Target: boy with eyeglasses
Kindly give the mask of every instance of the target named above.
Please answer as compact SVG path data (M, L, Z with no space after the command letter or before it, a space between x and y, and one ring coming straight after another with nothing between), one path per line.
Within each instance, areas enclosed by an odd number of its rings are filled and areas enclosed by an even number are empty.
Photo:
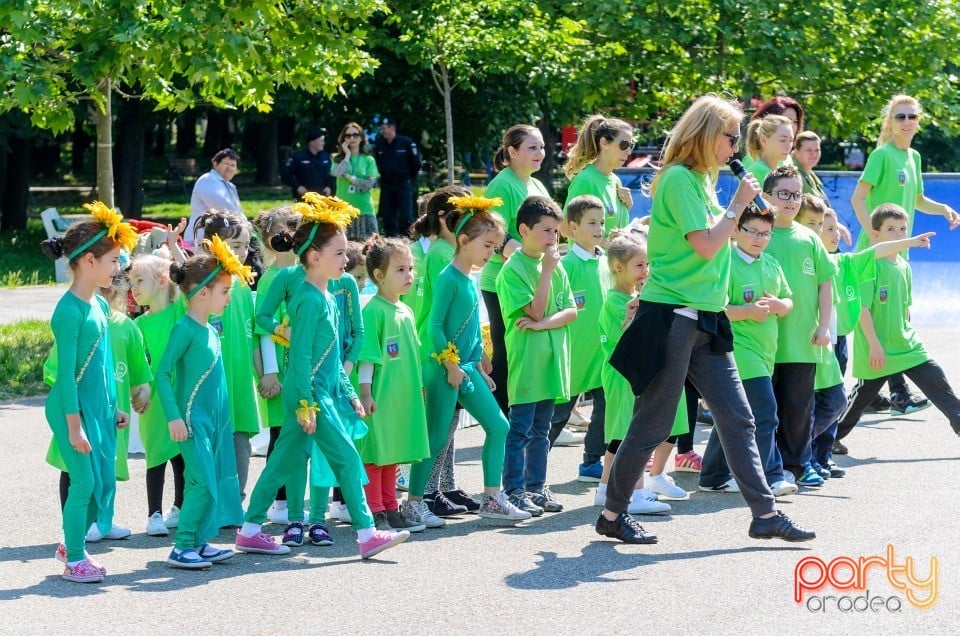
M800 211L803 194L801 177L794 166L781 166L766 176L763 186L763 198L778 211L767 252L780 263L792 292L793 310L780 322L773 379L779 422L777 441L788 481L792 475L800 486L821 487L824 479L809 466L803 467L804 457L810 447L816 366L823 361L825 355L834 355L827 347L830 343L830 324L833 305L832 278L838 271L816 233L794 221Z
M777 497L795 493L798 487L785 479L782 459L776 443L776 431L779 423L773 387L773 376L778 337L778 322L792 310L791 290L780 264L769 254L764 252L771 239L774 217L773 209L762 211L751 203L741 215L734 235L736 246L731 254L729 296L725 312L730 321L734 339L733 355L756 426L756 439L764 474L773 494ZM710 492L740 492L727 464L715 426L711 433L703 459L699 482L700 490Z

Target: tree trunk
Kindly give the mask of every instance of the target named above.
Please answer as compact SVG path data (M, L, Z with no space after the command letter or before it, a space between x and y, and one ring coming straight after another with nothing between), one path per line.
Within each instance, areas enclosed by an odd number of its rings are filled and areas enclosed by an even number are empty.
M554 178L553 178L556 162L556 156L555 152L556 140L551 124L549 107L544 106L541 110L541 117L538 123L538 127L544 140L545 148L545 157L540 169L535 175L546 187L551 196L554 194Z
M145 158L145 131L149 108L143 101L133 99L124 101L118 110L118 141L115 148L117 167L115 176L116 188L116 205L126 217L141 218L144 196L142 184Z
M229 128L229 118L226 112L216 110L207 111L207 121L204 139L203 153L205 161L210 161L217 152L230 146L232 140ZM209 164L204 163L205 166Z
M196 128L197 122L197 113L193 110L188 110L181 115L176 121L176 156L180 158L187 158L194 152L197 146Z
M72 143L71 160L71 171L76 179L80 179L84 169L85 155L92 139L84 128L85 120L81 117L77 117L71 136Z
M113 185L112 130L112 118L111 101L112 95L110 79L104 79L100 81L99 89L104 99L104 111L94 108L94 115L97 133L97 186L98 198L109 208L115 207Z
M446 135L447 155L447 185L454 185L455 181L454 136L452 105L452 88L450 84L448 69L441 61L439 65L442 84L442 91L444 102L444 111Z
M265 185L276 185L279 181L278 117L271 113L258 125L258 151L255 156L256 162L256 170L255 183Z
M2 209L2 219L0 219L0 230L21 230L27 227L27 213L29 197L29 181L31 170L32 141L13 132L7 139L8 152L4 153L4 160L0 162L0 168L3 172L0 176L0 209Z

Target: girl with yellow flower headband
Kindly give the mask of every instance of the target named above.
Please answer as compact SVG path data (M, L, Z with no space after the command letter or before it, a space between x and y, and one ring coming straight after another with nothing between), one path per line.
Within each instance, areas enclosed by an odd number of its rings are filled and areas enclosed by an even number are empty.
M230 301L234 276L244 285L253 281L252 273L219 237L213 236L212 240L205 240L205 249L211 254L191 257L182 264L173 263L170 267L170 279L178 284L188 303L187 314L174 326L158 368L156 378L157 391L167 419L171 438L178 444L188 478L175 537L175 545L168 558L170 566L187 569L203 569L233 556L234 552L210 546L207 541L217 535L221 526L240 522L242 512L226 377L218 332L210 322L210 316L222 314Z
M98 287L110 287L114 275L118 273L121 248L131 250L136 241L136 231L117 213L98 202L84 206L95 219L73 224L62 238L48 239L41 244L42 251L51 259L68 258L74 281L53 312L51 324L56 346L56 379L46 401L45 414L56 444L70 477L70 484L63 510L64 543L57 548L56 557L66 564L62 577L73 582L90 583L103 581L107 571L89 557L85 550L85 534L95 520L105 520L105 526L98 529L104 534L109 533L116 482L115 477L117 429L128 426L128 414L118 410L110 340L106 334L109 312L108 302L95 294ZM102 509L110 514L98 514Z
M306 277L287 305L290 320L289 359L282 394L286 415L279 438L251 495L244 523L237 534L235 546L238 551L266 554L289 553L289 546L278 544L275 538L261 531L279 486L289 483L306 469L304 449L310 438L323 453L344 493L358 540L361 557L368 558L407 539L410 532L377 531L363 489L364 467L348 431L347 420L366 415L342 365L337 323L339 319L334 299L327 290L330 280L340 278L345 271L347 240L344 231L357 210L335 199L294 205L303 218L293 237L293 245ZM290 522L283 542L302 546L304 532L303 523ZM296 504L302 510L303 487L298 491L288 485L287 496L291 511ZM315 529L312 524L308 531L312 543ZM341 396L349 397L349 407Z

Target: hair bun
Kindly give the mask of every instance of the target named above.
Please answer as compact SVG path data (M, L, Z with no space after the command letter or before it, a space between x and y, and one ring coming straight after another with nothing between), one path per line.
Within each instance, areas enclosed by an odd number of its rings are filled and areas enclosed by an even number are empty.
M64 256L64 246L63 239L59 237L46 239L41 242L41 249L44 254L52 260L56 260Z
M179 264L175 262L171 262L169 269L169 274L170 280L174 283L178 285L183 282L185 274L183 267Z
M270 248L276 252L287 252L293 249L294 244L293 235L287 231L281 230L270 238Z

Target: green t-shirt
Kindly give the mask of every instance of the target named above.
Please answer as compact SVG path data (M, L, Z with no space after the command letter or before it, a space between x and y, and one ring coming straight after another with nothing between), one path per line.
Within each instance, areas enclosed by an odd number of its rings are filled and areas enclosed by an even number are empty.
M814 390L817 391L839 385L843 384L843 378L840 366L835 354L832 346L823 348L830 354L824 356L824 360L816 365Z
M833 281L835 310L837 311L837 335L846 335L853 332L855 325L859 322L861 309L860 288L861 284L876 277L876 260L873 248L869 248L861 252L830 254L831 258L837 266L838 272Z
M731 256L731 269L729 291L729 304L735 306L750 305L768 293L778 298L788 298L793 294L779 263L769 254L761 254L760 259L755 259L736 248ZM778 341L778 317L772 314L761 323L752 319L731 321L734 338L734 357L740 377L744 380L761 377L772 377Z
M763 160L762 158L758 158L749 162L744 166L747 171L755 176L760 186L762 187L766 177L772 170Z
M776 363L814 363L822 361L826 348L813 345L811 341L819 322L819 285L833 277L838 269L830 258L818 236L809 229L794 222L791 227L782 229L774 227L772 237L766 252L778 261L792 292L793 310L779 321L779 329Z
M531 258L518 249L505 264L496 281L497 293L506 327L505 342L507 350L508 382L508 400L510 405L532 403L550 399L570 399L570 355L568 326L541 331L521 330L514 323L524 315L524 307L532 302L541 274L541 259ZM557 266L552 273L549 296L544 313L546 317L575 306L569 281L563 267Z
M422 340L428 322L430 303L434 285L440 274L453 260L455 253L455 248L451 243L441 238L432 242L425 255L422 267L423 271L423 278L418 290L421 297L420 301L425 310L416 315L416 326Z
M687 306L700 310L715 312L723 311L727 303L730 267L730 245L726 242L712 259L704 259L696 253L685 237L692 232L709 229L713 224L713 218L724 213L706 176L681 165L674 165L666 169L659 177L653 199L647 251L650 263L650 276L641 293L641 298L646 301Z
M517 211L524 200L531 196L543 196L548 197L549 193L540 181L532 177L524 184L509 167L498 173L486 187L484 196L490 198L501 198L503 202L501 206L491 209L501 215L509 237L520 242L520 237L517 227ZM499 254L494 254L483 268L480 281L480 290L492 292L497 292L496 278L504 263L503 257Z
M911 148L904 150L897 148L892 142L888 142L872 152L869 156L860 179L873 187L866 197L866 206L868 215L882 203L894 203L903 207L909 217L907 229L908 236L912 235L912 231L917 199L923 192L921 156L917 151ZM869 227L860 232L856 247L859 251L870 245L868 234Z
M569 325L571 362L570 377L570 395L576 395L601 386L600 372L605 360L600 344L600 334L597 327L605 296L605 290L602 286L600 272L608 268L606 258L601 252L591 257L575 244L561 260L561 265L566 273L573 293L574 303L578 311L577 319Z
M594 164L589 164L573 177L569 185L564 211L565 215L570 201L581 195L592 195L600 199L603 203L605 211L605 235L609 235L611 230L625 227L629 222L629 210L618 197L618 189L623 185L615 173L606 176L596 168Z
M371 189L360 193L346 178L336 177L336 196L357 208L363 215L375 215ZM349 160L349 174L359 179L377 179L379 175L375 160L371 155L352 155Z
M410 246L414 262L414 283L409 292L401 296L401 301L405 303L411 310L418 321L421 312L425 313L429 311L429 307L424 302L421 287L423 284L425 274L424 269L424 260L426 252L432 242L427 237L421 237L420 239L413 241Z
M884 258L876 261L877 277L862 284L860 288L862 302L870 312L876 335L886 356L886 363L880 371L869 367L869 345L859 322L854 333L853 376L862 379L871 379L886 376L909 369L930 359L914 328L909 324L908 313L912 300L912 274L908 263L898 255L894 263Z
M424 389L420 357L420 342L416 332L413 314L404 303L394 304L378 295L369 300L362 312L366 332L359 358L360 363L373 363L374 371L371 393L378 407L373 414L367 416L368 434L356 444L364 463L372 463L379 466L414 462L430 456L424 397Z
M252 436L259 432L260 426L259 394L256 390L257 379L254 368L253 357L255 349L259 347L259 336L255 337L253 328L255 317L253 294L249 286L242 284L238 278L234 277L231 289L229 303L221 316L210 317L210 324L220 333L223 361L231 419L235 433L246 433Z

